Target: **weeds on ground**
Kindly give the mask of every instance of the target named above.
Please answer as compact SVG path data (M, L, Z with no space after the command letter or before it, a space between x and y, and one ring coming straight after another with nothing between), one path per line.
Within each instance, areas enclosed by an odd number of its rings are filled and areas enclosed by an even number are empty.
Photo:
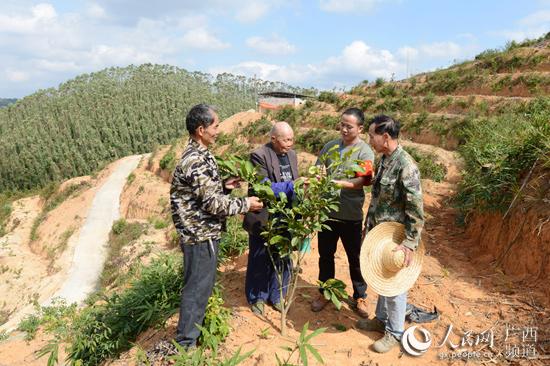
M278 366L296 366L301 364L307 366L309 361L309 355L313 356L318 363L325 364L317 349L311 344L311 340L315 337L324 332L328 328L319 328L308 334L309 323L307 321L302 329L302 330L298 339L293 346L281 347L289 353L286 358L280 358L277 353L275 355ZM297 364L291 363L294 358L297 359Z
M229 217L226 222L227 227L225 232L222 235L219 247L219 254L221 259L242 255L247 248L248 250L248 235L242 227L242 220L238 217Z
M117 356L121 352L130 348L139 333L151 326L163 324L166 319L175 312L179 305L182 280L181 256L173 255L161 255L152 261L150 265L146 267L141 265L127 288L121 292L103 297L100 302L79 311L73 310L74 305L46 308L53 313L56 320L46 321L40 320L46 331L54 336L53 340L39 352L44 356L49 354L51 359L55 359L55 355L59 353L59 343L67 343L67 363L73 365L97 365L108 358Z
M139 222L129 223L124 219L119 219L113 223L108 244L109 251L101 276L101 284L106 287L111 284L119 274L123 259L120 255L123 247L132 243L140 237L146 230L145 225Z
M447 170L443 164L437 163L437 157L433 154L427 154L420 152L416 149L411 147L403 147L413 158L415 160L420 171L421 177L425 179L430 179L436 182L440 182L444 180Z
M459 185L459 189L455 201L458 207L466 213L476 210L503 210L509 205L513 197L518 191L521 185L521 179L533 166L537 160L544 161L550 153L550 97L544 97L537 99L518 109L516 113L506 114L492 118L479 118L466 125L464 129L465 143L459 148L459 152L463 158L465 163L463 178Z

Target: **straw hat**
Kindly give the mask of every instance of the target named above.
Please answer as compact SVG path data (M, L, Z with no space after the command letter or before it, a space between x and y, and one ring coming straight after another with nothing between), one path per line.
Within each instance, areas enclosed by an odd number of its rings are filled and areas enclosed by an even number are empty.
M424 255L424 246L421 241L417 249L413 254L409 267L404 267L404 252L400 251L393 252L393 249L405 239L405 232L404 225L396 222L384 222L374 227L365 238L362 247L360 257L360 266L362 275L368 285L377 293L384 296L395 296L400 294L411 288L420 274Z

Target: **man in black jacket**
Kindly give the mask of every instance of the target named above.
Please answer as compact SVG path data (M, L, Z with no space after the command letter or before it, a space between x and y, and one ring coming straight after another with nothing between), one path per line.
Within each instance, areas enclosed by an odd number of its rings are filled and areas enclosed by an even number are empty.
M280 310L280 287L276 271L268 253L264 238L261 237L261 233L265 228L268 218L268 209L264 208L258 212L248 212L245 216L243 226L249 234L249 252L245 288L247 300L251 307L252 311L258 314L263 314L265 302L271 304L276 310ZM253 151L250 157L251 162L257 167L262 175L272 183L272 187L275 193L284 192L290 197L293 193L293 181L298 178L297 156L292 148L294 141L294 132L287 122L276 122L271 131L271 141ZM289 280L291 263L289 258L279 258L276 253L272 253L275 264L283 273L283 295L286 294L286 288Z

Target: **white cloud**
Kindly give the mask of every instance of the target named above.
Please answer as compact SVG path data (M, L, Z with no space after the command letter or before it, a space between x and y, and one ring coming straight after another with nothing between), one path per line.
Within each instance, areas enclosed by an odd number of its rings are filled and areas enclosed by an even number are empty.
M540 10L520 19L516 23L520 26L513 29L512 28L508 29L489 32L489 34L495 35L503 37L507 40L522 41L529 38L531 39L540 37L550 31L550 10Z
M246 4L242 4L236 15L236 19L244 23L248 23L257 21L257 20L266 15L270 8L270 4L265 1L253 1Z
M186 29L189 29L201 27L208 23L208 19L205 15L199 14L190 14L192 15L187 15L178 19L177 23L179 27Z
M373 8L375 4L382 0L320 0L320 7L323 11L330 12L338 12L342 13L347 12L368 12Z
M37 32L40 28L52 23L57 16L55 9L51 4L42 3L31 7L30 12L30 16L13 15L8 15L0 14L0 31L3 32L27 34Z
M288 41L274 34L271 38L266 38L257 36L248 38L246 41L246 45L251 48L261 53L272 55L286 55L294 53L296 51L296 47L288 42Z
M34 61L35 67L41 70L52 72L78 71L79 69L78 65L74 62L70 61L65 61L59 62L43 59L39 59Z
M106 19L107 15L105 9L99 5L95 3L89 3L87 9L87 13L90 17L100 19Z
M419 50L413 47L408 46L404 46L404 47L399 48L397 53L400 58L405 59L411 59L409 60L417 59L420 53Z
M530 27L535 26L546 25L550 29L550 10L540 10L525 17L519 20L519 25Z
M182 39L183 43L183 46L203 50L219 50L224 49L230 47L230 44L226 43L222 41L212 34L205 28L197 28L189 30L185 33Z
M323 66L327 73L333 73L338 74L347 73L355 75L361 80L369 77L384 77L389 78L394 74L401 71L403 67L389 50L377 50L373 49L362 41L355 41L345 47L341 55L329 58Z
M441 58L456 57L460 55L461 51L461 47L457 44L453 42L448 41L446 42L437 42L420 46L420 51L424 54L429 57L437 58Z
M335 86L334 80L338 80L340 85L348 87L354 85L360 80L379 77L389 78L394 74L404 71L404 65L396 59L392 53L386 50L376 50L361 41L354 41L344 48L340 54L329 58L319 63L300 65L293 64L289 65L279 65L253 61L242 62L232 66L213 68L209 71L215 73L228 72L250 76L254 76L268 80L281 81L292 84L306 85L313 85L320 88L331 88Z
M5 72L6 77L9 81L16 82L21 82L29 80L30 76L28 72L17 70L7 69Z

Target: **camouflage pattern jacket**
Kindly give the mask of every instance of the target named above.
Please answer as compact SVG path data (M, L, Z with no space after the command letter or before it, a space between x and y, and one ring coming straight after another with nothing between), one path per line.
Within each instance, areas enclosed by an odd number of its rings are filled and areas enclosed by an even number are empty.
M224 194L223 185L214 156L204 147L191 138L174 172L170 192L172 218L177 231L181 235L183 244L191 245L206 241L220 239L222 230L227 216L248 212L248 206L246 198L237 198Z
M404 224L406 237L401 244L415 251L418 246L424 221L422 190L419 171L414 159L399 145L390 157L383 156L379 164L372 188L371 201L368 211L366 223L367 230L371 229L379 223L393 221Z

